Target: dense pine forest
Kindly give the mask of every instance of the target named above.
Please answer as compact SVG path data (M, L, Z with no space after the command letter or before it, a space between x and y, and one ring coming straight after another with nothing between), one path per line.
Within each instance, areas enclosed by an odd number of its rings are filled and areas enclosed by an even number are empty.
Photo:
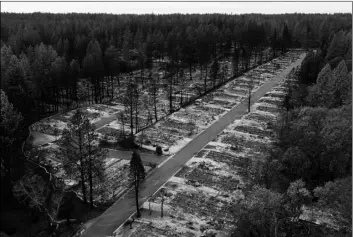
M69 106L80 96L78 82L80 78L88 78L93 87L93 99L96 104L101 98L109 82L107 78L138 69L151 67L152 59L160 59L167 55L174 67L182 62L183 66L206 65L216 57L230 52L230 47L244 47L247 55L267 46L280 50L289 47L321 48L327 50L328 44L340 30L349 31L351 27L350 15L305 15L301 14L279 15L243 15L239 16L219 15L123 15L118 16L97 14L92 15L82 14L21 14L1 13L1 56L2 88L15 106L23 115L44 113L45 104L52 104L51 112L56 112L60 103Z
M292 73L293 81L287 85L287 93L282 106L285 110L274 126L277 142L267 150L265 160L248 164L249 175L254 185L249 191L249 200L242 205L241 213L234 236L308 236L299 224L294 225L291 220L299 217L300 209L303 204L315 203L320 208L327 210L339 217L346 228L340 236L348 236L351 232L351 221L352 103L352 14L292 14L270 15L257 14L235 15L218 14L124 15L92 14L59 14L39 13L27 14L1 13L1 116L0 125L1 157L1 231L15 237L21 228L30 228L31 223L42 224L35 236L50 236L56 229L44 216L49 206L32 205L29 201L19 202L16 198L14 184L28 172L41 172L51 181L49 165L45 173L35 161L27 161L23 153L23 144L28 136L28 126L45 117L77 108L81 106L108 102L125 94L126 85L122 82L132 74L142 80L142 85L150 83L172 85L180 74L191 79L193 70L198 67L205 76L205 83L200 88L200 95L209 91L207 72L216 81L219 70L215 62L227 58L232 63L233 78L250 69L250 60L272 59L292 49L302 48L309 51L300 68ZM318 236L339 236L333 230L317 229ZM156 65L162 68L163 76L157 78L150 71ZM51 202L51 192L38 193L46 204ZM173 113L173 103L171 103L169 113ZM301 223L308 228L315 228L306 223ZM73 201L64 208L71 209ZM172 101L173 95L170 91L169 96Z

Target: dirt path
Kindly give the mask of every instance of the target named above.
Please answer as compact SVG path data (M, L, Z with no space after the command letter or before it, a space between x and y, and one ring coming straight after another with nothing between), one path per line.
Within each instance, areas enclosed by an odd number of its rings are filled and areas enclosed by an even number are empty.
M210 141L216 138L218 134L236 119L240 117L247 112L247 100L243 100L243 102L233 108L226 114L191 141L165 163L153 171L150 176L147 177L143 185L145 188L141 190L140 194L141 196L140 203L142 204L178 171L186 162L192 158L194 154L200 150ZM83 233L82 237L96 237L111 236L118 227L125 222L126 219L135 212L135 206L129 197L133 197L132 190L130 190L120 199L108 209ZM305 57L303 56L278 75L265 83L255 92L252 95L252 104L262 97L284 78L289 73L291 69L299 65Z

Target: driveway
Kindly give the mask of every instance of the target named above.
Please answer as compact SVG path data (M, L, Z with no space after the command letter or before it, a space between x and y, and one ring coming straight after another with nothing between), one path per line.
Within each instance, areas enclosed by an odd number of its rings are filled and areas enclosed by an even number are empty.
M149 153L140 152L141 160L146 164L153 164L157 165L164 161L166 158L166 156L159 156L155 154ZM108 151L108 157L111 158L117 158L121 159L130 160L132 156L132 151L127 151L111 149L107 149Z

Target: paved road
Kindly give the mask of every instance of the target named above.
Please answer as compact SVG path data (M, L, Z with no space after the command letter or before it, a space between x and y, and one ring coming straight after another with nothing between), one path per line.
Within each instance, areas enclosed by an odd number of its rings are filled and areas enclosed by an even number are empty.
M247 100L244 100L243 102L236 106L185 146L170 159L160 167L156 169L146 178L144 188L141 192L141 197L140 201L141 205L145 201L176 173L185 163L193 157L194 153L200 150L210 141L217 137L218 134L236 119L246 113L247 109ZM82 237L96 237L111 236L118 227L125 222L126 219L135 212L135 207L129 198L132 194L133 190L131 190L108 209L83 233ZM284 78L294 66L299 66L304 57L302 57L285 70L271 80L267 82L255 92L252 94L252 104L254 103L263 96Z
M96 130L97 130L109 123L110 123L115 120L117 120L117 114L112 114L114 115L111 115L107 117L103 117L98 121L92 124L95 126Z

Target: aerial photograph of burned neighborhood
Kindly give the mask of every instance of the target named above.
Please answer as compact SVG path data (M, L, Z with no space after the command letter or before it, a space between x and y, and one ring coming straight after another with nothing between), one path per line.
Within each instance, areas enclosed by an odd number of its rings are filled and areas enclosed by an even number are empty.
M0 237L348 237L352 236L352 2L146 2L25 2L1 2L1 97L0 136L1 180Z

